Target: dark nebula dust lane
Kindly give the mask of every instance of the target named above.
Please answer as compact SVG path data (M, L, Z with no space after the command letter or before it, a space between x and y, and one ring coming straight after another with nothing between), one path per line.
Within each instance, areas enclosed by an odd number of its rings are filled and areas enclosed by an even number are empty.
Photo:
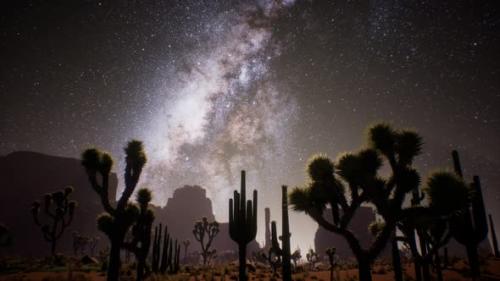
M260 206L270 206L273 214L279 214L280 184L296 186L305 182L304 166L311 153L323 152L334 158L340 152L357 149L364 141L364 127L381 120L392 122L397 126L414 128L425 138L424 152L416 162L423 174L438 167L450 167L450 151L457 148L462 153L465 173L481 175L487 205L500 217L500 210L493 209L499 201L500 133L500 53L499 8L495 1L356 1L270 1L111 1L1 1L0 10L0 154L21 150L32 150L49 154L77 157L85 147L96 145L115 155L118 170L122 169L122 146L131 138L144 140L149 160L140 183L155 190L155 202L162 205L176 188L185 184L198 184L206 188L218 220L227 220L227 199L238 184L239 170L246 168L250 187L260 190ZM309 248L316 226L307 217L292 213L292 247Z

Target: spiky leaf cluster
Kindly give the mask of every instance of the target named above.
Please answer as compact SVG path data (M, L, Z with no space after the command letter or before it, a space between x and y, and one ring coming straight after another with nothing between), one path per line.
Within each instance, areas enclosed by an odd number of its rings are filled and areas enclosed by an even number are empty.
M436 172L429 177L424 191L427 195L429 199L429 206L436 212L441 215L448 215L462 211L464 207L469 204L472 193L471 188L464 183L459 177L452 173L446 172Z

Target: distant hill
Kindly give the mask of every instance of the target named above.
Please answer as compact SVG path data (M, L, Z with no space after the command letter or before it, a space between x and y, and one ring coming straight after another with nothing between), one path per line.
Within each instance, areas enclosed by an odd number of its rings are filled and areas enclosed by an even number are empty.
M75 190L70 199L79 201L73 222L66 230L58 246L58 252L72 254L72 232L76 231L87 236L100 236L100 247L106 246L108 242L104 234L97 230L96 223L96 216L104 211L99 199L91 188L84 170L78 159L57 157L34 152L14 152L5 156L0 156L0 188L2 192L0 199L0 222L6 225L11 231L14 237L14 244L2 252L11 255L39 257L49 255L49 244L43 240L41 231L34 223L30 212L32 201L41 200L44 194L59 190L69 185L73 186ZM199 244L194 239L192 231L195 222L206 216L210 221L214 220L211 200L206 197L206 192L201 186L184 186L174 191L172 198L169 198L165 207L153 207L156 217L155 224L162 223L168 225L170 233L180 241L187 240L191 241L189 252L199 251ZM227 223L220 223L220 231L213 244L219 253L230 251L237 252L237 245L229 237ZM115 198L118 183L116 174L112 174L110 181L110 198ZM249 246L249 254L259 249L259 244L254 240Z
M33 152L15 152L4 156L0 156L0 188L2 192L0 199L0 223L4 223L13 233L14 243L6 252L10 254L26 256L43 256L49 254L49 244L43 240L41 231L34 223L30 212L32 201L41 200L44 194L59 190L69 185L73 186L75 190L70 199L78 201L79 206L75 212L73 223L67 228L58 247L59 252L72 253L72 232L76 231L83 235L101 237L101 247L106 241L102 233L96 229L96 216L103 211L100 201L91 188L84 170L81 165L79 160L75 159L51 156ZM117 178L113 173L110 179L110 198L115 198Z

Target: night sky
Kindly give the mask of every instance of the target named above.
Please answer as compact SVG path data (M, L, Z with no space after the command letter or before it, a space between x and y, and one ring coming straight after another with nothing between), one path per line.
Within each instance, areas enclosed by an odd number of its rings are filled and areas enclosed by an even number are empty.
M122 1L64 0L10 1L0 3L0 154L26 150L78 158L82 150L90 146L97 146L112 153L117 161L116 171L122 169L122 148L129 139L136 138L144 141L149 160L140 185L154 189L155 203L162 204L174 189L185 184L199 184L208 190L217 218L222 221L227 220L227 201L233 189L238 188L239 170L246 169L250 188L258 188L261 215L265 206L270 206L273 219L280 218L280 184L296 186L305 182L304 164L312 153L323 152L334 158L338 153L358 149L364 142L365 127L377 121L388 121L399 127L416 129L425 140L424 151L416 164L424 178L428 171L451 166L450 153L453 148L460 151L465 172L470 179L474 173L481 176L487 206L496 218L500 218L500 159L500 11L496 0L411 1L407 0L333 1L297 0L207 1ZM292 214L292 246L310 247L316 225L305 215ZM259 241L263 240L263 229L259 229Z

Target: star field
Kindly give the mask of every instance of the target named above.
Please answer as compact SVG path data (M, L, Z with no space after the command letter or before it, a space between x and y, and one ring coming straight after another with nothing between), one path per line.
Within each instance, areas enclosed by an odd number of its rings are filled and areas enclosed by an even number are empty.
M500 217L500 210L494 208L500 197L499 181L500 131L500 14L495 1L282 1L145 1L4 1L0 7L0 154L20 150L30 150L76 158L84 148L95 145L111 152L119 163L123 144L132 137L144 140L150 159L142 181L156 191L155 201L161 205L176 187L186 184L201 184L214 201L216 216L225 221L227 197L236 186L239 169L248 169L249 186L259 189L262 206L271 206L272 213L278 214L279 185L301 185L305 179L304 166L311 153L323 152L334 158L340 152L357 149L364 142L364 127L381 120L392 122L397 126L415 128L425 139L424 153L416 163L423 175L434 168L451 166L451 149L459 149L466 175L480 174L484 186L486 202L495 216ZM293 214L291 221L302 226L293 237L292 245L309 246L316 225L304 216Z

